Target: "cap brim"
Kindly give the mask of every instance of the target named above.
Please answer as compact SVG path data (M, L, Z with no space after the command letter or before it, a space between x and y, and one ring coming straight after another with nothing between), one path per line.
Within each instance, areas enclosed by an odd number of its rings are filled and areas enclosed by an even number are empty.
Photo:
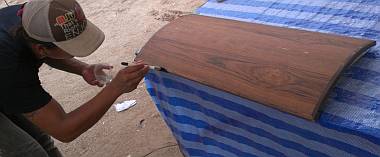
M84 57L89 55L95 51L102 43L104 41L105 37L104 33L96 26L88 20L87 19L87 24L85 30L78 36L72 39L64 41L58 42L54 42L54 44L68 53L73 56L78 57Z

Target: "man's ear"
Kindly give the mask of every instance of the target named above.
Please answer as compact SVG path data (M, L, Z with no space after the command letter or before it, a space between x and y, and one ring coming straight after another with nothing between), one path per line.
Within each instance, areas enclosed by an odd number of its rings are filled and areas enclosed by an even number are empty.
M32 50L36 55L38 58L42 58L46 57L46 49L43 45L39 44L32 43L31 46Z

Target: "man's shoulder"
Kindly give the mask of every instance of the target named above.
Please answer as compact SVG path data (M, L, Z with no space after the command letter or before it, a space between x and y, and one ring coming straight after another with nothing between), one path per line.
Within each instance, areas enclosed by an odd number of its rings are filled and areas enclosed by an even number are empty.
M12 24L21 20L21 17L17 16L17 12L21 6L22 5L14 5L10 6L3 8L0 9L0 17L1 25L7 25Z
M12 30L18 26L21 26L21 17L17 16L17 12L21 6L19 5L14 5L12 6L11 6L3 8L0 9L0 37L2 40L10 38Z
M17 12L21 6L22 5L14 5L12 6L11 6L0 9L0 37L2 40L3 41L8 39L12 37L13 30L17 27L20 27L21 25L21 17L17 16Z
M4 70L5 69L9 69L16 66L18 57L19 57L19 51L21 50L22 46L19 45L12 34L14 29L21 24L21 17L17 16L17 12L21 6L22 5L14 5L9 7L1 8L0 11L0 69Z

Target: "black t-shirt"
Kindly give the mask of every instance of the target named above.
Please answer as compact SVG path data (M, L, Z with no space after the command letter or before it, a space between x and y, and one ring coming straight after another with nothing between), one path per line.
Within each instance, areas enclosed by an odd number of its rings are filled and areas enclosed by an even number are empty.
M33 53L26 44L25 41L14 38L14 28L21 24L21 17L17 16L17 12L21 5L16 5L0 9L0 112L7 114L27 113L38 109L44 106L51 100L51 96L42 88L38 75L39 68L43 62L35 57Z

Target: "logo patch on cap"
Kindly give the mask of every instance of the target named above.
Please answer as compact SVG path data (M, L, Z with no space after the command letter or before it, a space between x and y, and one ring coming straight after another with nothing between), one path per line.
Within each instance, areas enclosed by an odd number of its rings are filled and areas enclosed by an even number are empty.
M63 41L72 39L79 35L85 30L87 22L84 14L83 11L78 3L74 2L75 3L70 3L75 6L65 6L71 4L54 3L51 4L50 8L54 7L57 7L53 9L50 9L51 11L49 15L49 20L52 32L53 35L56 41ZM69 8L74 8L71 10L67 8Z

